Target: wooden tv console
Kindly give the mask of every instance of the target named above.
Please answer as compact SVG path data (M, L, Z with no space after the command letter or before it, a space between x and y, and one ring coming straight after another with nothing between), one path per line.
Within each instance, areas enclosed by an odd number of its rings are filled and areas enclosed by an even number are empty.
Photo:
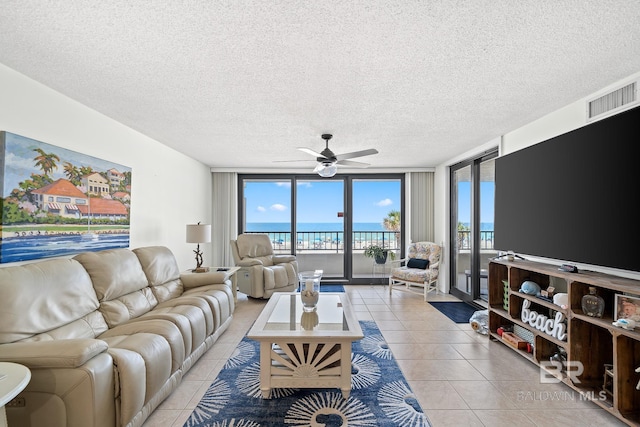
M616 294L640 295L640 281L589 271L574 273L559 271L558 266L522 260L494 260L489 263L489 326L491 339L505 343L509 348L541 367L545 372L561 381L629 425L640 426L640 390L636 390L640 377L636 370L640 365L640 325L633 330L627 330L611 325L614 321L614 304ZM535 282L544 290L551 286L566 290L569 306L565 309L546 300L519 291L521 284L527 280ZM588 316L582 312L582 297L589 292L589 287L595 287L597 292L605 301L604 313L602 318ZM515 328L534 342L528 349L518 349L501 338L502 331ZM521 319L523 308L529 313L533 310L544 318L533 325ZM551 363L550 358L557 353L560 346L566 352L567 363ZM552 335L554 324L558 311L566 325L566 336L562 337L560 325ZM504 309L505 297L509 306ZM547 318L552 323L545 323Z

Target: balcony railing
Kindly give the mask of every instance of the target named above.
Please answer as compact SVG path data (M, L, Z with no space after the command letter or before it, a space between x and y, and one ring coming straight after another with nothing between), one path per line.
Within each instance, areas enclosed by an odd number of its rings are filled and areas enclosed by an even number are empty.
M297 252L329 251L339 253L344 251L344 233L333 231L311 231L309 232L296 232L295 247ZM399 237L396 232L388 231L357 231L352 233L352 251L364 250L368 246L374 244L390 250L395 250L399 249ZM254 231L253 233L259 233L268 234L271 240L275 252L281 252L292 253L292 247L291 232Z
M297 232L295 242L296 252L330 251L338 253L344 252L344 233L333 231L313 231L311 232ZM396 232L388 231L357 231L352 233L352 251L360 251L373 244L392 250L399 250L399 237ZM292 253L291 232L254 231L253 233L261 233L269 235L275 251L280 252ZM480 231L480 250L494 250L494 231ZM458 231L458 239L457 246L458 250L470 250L470 231Z
M487 250L494 249L494 231L480 231L480 250ZM470 233L469 229L464 231L458 231L457 250L471 250L470 239Z

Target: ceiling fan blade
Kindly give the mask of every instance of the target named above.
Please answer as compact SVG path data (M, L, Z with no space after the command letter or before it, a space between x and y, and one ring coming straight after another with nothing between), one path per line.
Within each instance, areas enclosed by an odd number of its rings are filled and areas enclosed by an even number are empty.
M367 163L359 162L347 160L338 160L337 163L338 165L359 168L365 168L369 166L371 166Z
M352 158L365 156L370 155L376 154L379 152L375 149L366 149L368 150L364 150L355 152L340 154L336 155L336 159L339 160L343 160Z
M316 162L316 160L314 159L300 159L298 160L275 160L272 162L277 163L293 163L312 162Z
M325 158L325 156L311 149L303 147L298 147L297 149L301 151L311 155L317 158L317 157L321 157Z

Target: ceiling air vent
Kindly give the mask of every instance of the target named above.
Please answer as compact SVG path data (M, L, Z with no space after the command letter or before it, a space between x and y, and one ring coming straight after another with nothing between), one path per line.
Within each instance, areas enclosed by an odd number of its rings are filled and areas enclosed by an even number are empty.
M632 82L632 83L594 99L590 100L587 105L588 109L588 121L599 119L621 111L626 109L637 103L637 82Z

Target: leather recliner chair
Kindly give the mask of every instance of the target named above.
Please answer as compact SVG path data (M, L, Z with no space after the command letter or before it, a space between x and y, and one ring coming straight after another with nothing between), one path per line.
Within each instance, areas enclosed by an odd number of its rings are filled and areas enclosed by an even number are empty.
M230 240L235 263L240 269L236 274L239 291L251 297L267 299L275 292L292 292L298 287L298 268L296 257L290 254L282 255L274 254L273 246L268 235L247 233L238 235L237 240Z

